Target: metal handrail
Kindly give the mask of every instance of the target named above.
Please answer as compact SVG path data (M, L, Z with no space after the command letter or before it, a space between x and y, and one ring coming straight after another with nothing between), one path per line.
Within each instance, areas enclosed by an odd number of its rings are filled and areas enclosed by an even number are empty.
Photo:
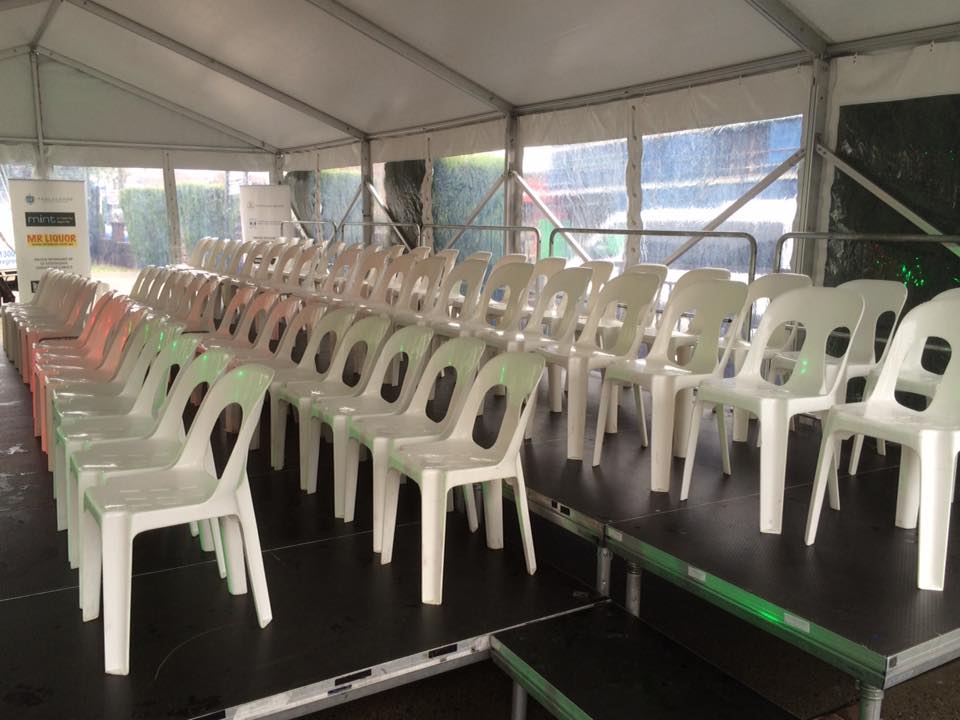
M538 228L533 226L511 225L487 225L465 224L439 224L427 223L422 226L422 230L461 230L446 247L448 249L453 247L462 237L465 233L472 230L489 231L502 231L504 235L504 242L503 253L507 255L507 232L530 232L534 234L536 245L536 256L539 257L541 242L541 234Z
M413 228L416 232L416 237L417 245L420 245L421 231L421 226L416 223L408 223L376 221L346 221L338 225L337 229L341 242L344 238L344 231L345 227L379 227L392 228L395 232L399 234L398 228Z
M749 233L736 231L676 230L633 229L587 228L555 228L549 236L548 245L549 254L553 256L554 239L557 234L599 234L633 236L652 236L681 237L690 238L687 242L671 254L662 263L669 266L685 254L705 237L713 237L746 240L750 248L750 253L748 267L748 281L752 282L755 278L758 247L755 237Z
M848 241L881 242L934 243L960 243L960 235L900 234L845 233L822 231L820 232L791 232L785 233L778 238L775 245L773 260L773 272L781 272L782 253L783 247L788 239L818 239Z

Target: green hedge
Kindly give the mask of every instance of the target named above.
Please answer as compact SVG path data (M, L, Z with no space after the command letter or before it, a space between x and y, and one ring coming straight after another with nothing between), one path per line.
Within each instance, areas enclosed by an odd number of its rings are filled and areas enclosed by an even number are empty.
M169 254L169 239L164 190L160 188L124 188L120 194L120 202L129 240L137 266L166 264L170 261Z

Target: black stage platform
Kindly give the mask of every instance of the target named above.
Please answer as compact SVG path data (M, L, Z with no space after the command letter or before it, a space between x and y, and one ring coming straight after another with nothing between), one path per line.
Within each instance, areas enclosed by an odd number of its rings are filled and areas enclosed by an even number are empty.
M585 610L530 624L494 635L491 641L493 661L512 677L516 683L558 718L608 720L634 717L646 720L664 720L678 718L711 718L715 720L786 720L792 716L677 645L608 601Z
M299 490L296 466L278 474L267 471L265 450L251 454L250 473L274 616L272 624L259 630L250 595L230 596L213 560L183 528L148 533L135 540L130 675L124 678L103 674L102 622L82 623L77 603L77 573L67 568L65 534L56 532L50 477L33 435L26 390L5 360L0 365L0 636L0 718L170 718L291 717L489 656L489 635L495 631L586 607L599 599L591 589L542 562L536 576L527 576L519 546L509 543L503 552L487 551L482 531L471 536L461 515L449 521L443 607L420 605L419 504L414 484L403 486L394 562L383 567L371 550L369 464L363 464L356 524L334 521L329 486L308 497ZM321 469L330 467L329 446L323 447Z
M812 420L802 419L790 439L783 535L764 535L758 531L759 448L752 442L733 444L731 477L723 478L715 424L704 419L690 499L682 504L679 499L683 460L674 459L671 493L649 493L649 452L640 447L632 397L624 395L619 434L606 437L601 467L565 459L565 415L538 413L533 441L523 449L531 511L702 597L838 667L868 686L884 689L960 656L960 520L953 517L946 589L943 593L916 590L916 532L894 527L898 453L896 448L880 458L868 439L858 477L846 476L846 454L841 465L841 512L825 507L816 544L808 548L802 543L809 497L819 446L819 428ZM592 456L596 406L590 405L585 455Z

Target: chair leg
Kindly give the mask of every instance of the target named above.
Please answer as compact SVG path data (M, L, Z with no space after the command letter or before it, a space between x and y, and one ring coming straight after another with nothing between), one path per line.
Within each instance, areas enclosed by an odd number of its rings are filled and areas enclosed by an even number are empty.
M782 527L782 513L785 488L785 473L786 467L789 420L788 416L773 412L766 413L760 420L760 427L762 439L761 445L760 492L760 530L765 533L780 534Z
M559 365L553 364L549 364L547 369L548 383L548 391L550 403L550 412L555 413L562 412L563 406L563 382L562 369Z
M864 437L861 433L854 436L850 459L849 458L848 473L851 475L857 475L863 445Z
M83 556L80 569L80 607L82 611L82 618L84 622L96 619L100 615L102 546L101 537L101 529L93 515L88 512L84 512L82 521L83 543Z
M461 487L464 504L468 522L469 531L474 534L479 528L479 521L476 503L476 498L474 493L473 484L466 484ZM448 496L454 494L448 492Z
M830 466L829 478L828 483L830 508L837 511L840 510L840 496L839 487L838 466L841 455L842 439L836 436L834 454Z
M53 480L53 486L54 496L56 500L56 509L57 531L67 530L67 513L66 481L68 465L67 464L65 442L58 440L55 447L56 459Z
M514 485L514 492L516 509L520 526L520 531L524 549L524 553L528 574L535 574L537 567L536 558L525 485L521 459L518 454L516 462L516 473Z
M335 465L334 470L335 474L340 473L340 486L343 490L344 498L344 522L353 522L355 518L360 448L359 442L348 437L345 419L340 427L336 422L333 430L334 438ZM341 468L336 466L338 445L343 447Z
M683 501L687 500L690 488L698 441L700 425L703 413L703 402L696 398L694 405L691 419L687 444L687 451L685 457L680 499Z
M242 533L239 520L236 516L225 516L219 519L219 525L224 551L228 592L233 595L241 595L247 592L247 579L244 564L244 554ZM201 527L208 521L200 521Z
M286 426L289 405L279 398L276 393L270 392L270 401L271 467L275 470L281 470L284 465Z
M132 579L132 538L130 534L128 517L107 513L101 520L103 598L105 673L125 676L129 671L130 604Z
M385 471L382 533L381 556L381 564L389 564L392 560L392 556L396 524L399 487L401 478L399 471L391 468Z
M613 434L618 434L619 409L622 394L620 385L614 385L610 391L610 396L607 408L607 415L606 432Z
M652 410L651 415L652 422L651 455L651 492L668 492L670 486L671 468L673 455L674 427L677 398L673 383L667 378L660 376L654 376L651 383Z
M730 450L726 425L726 419L723 405L717 405L713 408L716 419L721 452L722 470L724 475L729 477L732 473L730 458ZM695 407L694 412L691 416L690 428L692 428L694 422L699 424L700 419L696 417Z
M922 589L942 591L944 586L949 530L951 488L955 478L957 458L955 452L948 447L945 452L939 449L926 453L920 458L920 510L918 552L918 587Z
M218 573L221 579L228 579L227 561L222 538L221 520L214 518L210 520L214 545L214 550L218 568Z
M382 551L383 524L385 515L384 506L386 491L387 469L387 457L386 442L383 449L376 447L370 451L372 462L373 510L372 515L373 529L372 533L373 539L373 552L378 553ZM350 439L352 443L360 443L355 439Z
M209 552L213 551L215 547L209 521L205 520L198 521L200 547L205 552Z
M482 484L484 517L487 548L498 550L503 548L503 518L502 495L502 479L494 479Z
M880 456L886 456L886 442L882 439L877 439L877 451Z
M649 438L645 411L645 407L641 385L634 385L633 388L637 417L641 439L641 446L645 448L649 446Z
M601 459L603 443L608 419L608 407L611 403L611 395L616 385L610 381L604 379L601 385L594 449L592 464L595 467L599 465Z
M827 491L828 477L831 467L836 461L835 455L837 447L833 437L833 433L825 425L823 432L816 471L814 477L814 481L812 489L805 534L805 545L812 545L815 541L822 509L824 497Z
M569 387L568 392L567 425L567 459L582 459L583 454L586 414L587 388L589 370L585 362L578 359L571 359L568 370Z
M301 485L309 495L317 492L317 477L319 461L319 446L321 438L321 421L317 418L312 418L310 414L309 401L300 401L298 409L299 423L298 427ZM335 496L335 517L343 518L342 505L337 513L337 499Z
M330 430L333 455L333 482L335 517L343 518L345 522L353 522L355 499L349 504L346 495L345 481L348 462L347 453L350 446L344 441L346 433L346 417L341 417L334 420L334 424L329 425ZM311 425L320 419L311 417ZM337 428L338 420L341 427ZM319 436L316 443L319 444ZM350 507L348 518L347 513Z
M244 478L242 483L237 492L238 517L243 538L244 552L253 593L255 606L260 627L264 627L272 621L272 612L269 595L253 504L250 492L248 479Z
M921 476L920 457L914 449L904 445L901 449L898 490L895 519L895 526L906 529L916 529L920 507L921 487L920 482Z
M538 401L539 388L539 384L534 389L530 396L528 401L532 406L529 415L528 421L524 431L524 440L532 438Z
M421 502L421 598L423 604L442 605L442 589L446 515L445 509L446 487L435 473L425 472L420 482Z

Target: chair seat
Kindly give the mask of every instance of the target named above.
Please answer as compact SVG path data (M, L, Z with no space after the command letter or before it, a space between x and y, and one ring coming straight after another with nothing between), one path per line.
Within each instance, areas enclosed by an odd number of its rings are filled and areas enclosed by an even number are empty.
M348 395L340 397L330 397L313 404L313 414L327 420L331 420L334 416L377 415L390 411L391 403L381 397L365 395L353 396Z
M395 466L400 465L404 474L410 477L419 478L424 468L445 472L486 468L498 465L503 452L495 448L483 449L471 440L447 440L420 442L395 448L391 453L391 464Z
M217 478L204 471L179 469L159 473L139 474L123 478L90 488L85 492L84 506L99 518L108 513L133 514L167 510L203 503L211 497L217 485Z
M88 413L67 414L63 417L57 429L57 437L66 438L76 441L87 440L130 438L143 437L150 434L156 424L155 418L148 416L122 415L108 415L98 416Z
M117 415L129 412L137 398L123 395L104 395L57 391L55 401L55 411L59 417L69 417L83 414L100 415Z
M117 440L100 443L88 449L79 450L71 455L71 467L76 471L96 471L105 472L115 470L132 470L168 467L174 463L183 447L182 441L175 439L170 440L152 438L145 440L129 441ZM165 472L156 472L150 476L159 483Z
M869 431L863 433L897 442L897 437L903 434L897 430L901 429L911 437L916 435L918 431L941 432L960 432L960 426L948 422L940 421L936 418L899 405L888 404L882 408L875 406L868 412L868 404L864 402L836 406L833 411L836 423L844 428ZM885 436L881 430L885 427L891 429Z
M629 382L653 375L676 377L696 377L698 381L705 376L701 374L694 375L687 368L672 363L647 359L640 359L631 361L619 360L611 364L606 370L605 378Z
M371 442L374 437L411 438L426 438L436 436L440 429L440 425L426 416L419 416L390 414L353 418L350 424L351 434L366 442Z
M732 378L709 378L699 385L699 395L705 401L751 409L770 401L790 402L791 406L791 413L795 414L829 409L836 401L829 395L801 395L782 386L774 385L765 381L736 377Z
M356 390L340 380L330 378L319 382L315 381L297 381L285 383L278 391L279 397L292 404L297 403L302 399L316 399L350 395Z

